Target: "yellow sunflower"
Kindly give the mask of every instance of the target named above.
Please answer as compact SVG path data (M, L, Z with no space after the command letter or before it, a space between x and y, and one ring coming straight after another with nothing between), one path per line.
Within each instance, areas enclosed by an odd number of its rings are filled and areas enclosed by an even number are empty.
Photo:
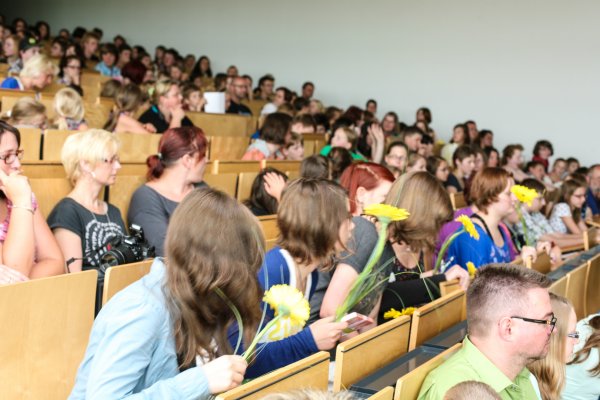
M455 219L456 222L460 222L463 226L464 230L473 238L476 240L479 240L479 234L474 225L472 221L469 217L465 215L461 215Z
M528 188L524 186L520 185L513 185L511 188L511 192L516 196L519 202L524 203L531 207L533 200L539 196L536 190Z
M399 221L407 219L410 214L405 209L401 209L396 207L384 204L374 204L364 208L364 213L368 215L374 216L381 220L383 219L388 222L395 221Z
M477 269L474 264L474 263L470 261L466 263L467 269L470 277L472 278L475 276Z
M415 307L409 307L402 309L402 311L399 311L393 308L392 308L388 311L384 313L384 319L394 319L404 315L412 315L416 309Z
M275 312L275 316L281 316L281 318L289 318L293 326L298 326L303 327L308 319L310 314L310 307L308 302L300 291L288 285L280 285L273 285L269 290L265 292L263 299Z

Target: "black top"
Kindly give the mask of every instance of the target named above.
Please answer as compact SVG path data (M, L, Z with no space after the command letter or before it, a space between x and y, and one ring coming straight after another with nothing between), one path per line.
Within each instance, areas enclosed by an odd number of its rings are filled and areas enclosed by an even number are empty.
M148 123L152 124L155 128L157 133L163 133L169 128L169 124L158 108L157 106L152 106L147 110L139 117L139 121L144 124ZM181 120L181 126L194 126L191 120L186 116Z
M120 211L115 206L108 204L108 213L103 215L93 213L70 197L66 197L59 202L48 216L48 224L51 229L62 228L66 229L76 234L80 237L83 257L83 269L100 268L100 258L108 250L104 247L115 237L123 237L126 231L124 223L122 219Z
M232 100L229 107L226 112L229 114L249 115L253 115L250 109L244 105L242 104L236 103Z

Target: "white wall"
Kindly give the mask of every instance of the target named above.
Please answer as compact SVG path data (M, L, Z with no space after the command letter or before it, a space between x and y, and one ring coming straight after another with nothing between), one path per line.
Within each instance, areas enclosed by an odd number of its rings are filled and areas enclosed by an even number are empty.
M268 71L277 77L276 83L297 90L303 81L312 80L316 85L315 96L327 104L364 106L367 97L378 99L380 113L394 109L405 122L413 122L415 109L426 104L433 112L433 126L442 138L448 139L454 123L475 118L480 128L493 129L497 148L513 142L524 143L528 156L535 140L542 138L552 140L559 156L578 156L583 163L599 162L597 130L599 125L600 51L598 47L600 2L589 0L570 2L559 0L502 1L470 0L383 0L377 1L341 0L319 1L234 0L118 1L54 0L41 3L31 0L19 0L3 5L4 13L10 18L20 15L30 20L47 19L55 31L63 27L102 27L108 39L121 32L132 44L144 44L150 51L158 43L176 47L183 53L208 54L216 71L222 71L230 64L236 64L242 73L248 73L256 79Z

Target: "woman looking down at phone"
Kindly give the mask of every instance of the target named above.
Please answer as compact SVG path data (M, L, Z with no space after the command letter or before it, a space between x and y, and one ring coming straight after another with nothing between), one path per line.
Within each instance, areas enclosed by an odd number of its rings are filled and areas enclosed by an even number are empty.
M21 174L21 165L20 161L23 155L23 151L20 147L20 133L16 128L0 120L0 285L34 278L38 278L61 274L64 270L64 260L59 248L52 234L38 208L27 178Z

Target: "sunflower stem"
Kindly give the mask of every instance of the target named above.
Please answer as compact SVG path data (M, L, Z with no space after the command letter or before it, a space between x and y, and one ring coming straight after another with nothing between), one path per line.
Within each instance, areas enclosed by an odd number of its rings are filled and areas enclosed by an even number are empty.
M452 243L458 236L467 231L463 228L460 229L460 230L456 232L445 241L441 248L437 258L434 270L434 274L436 274L440 273L440 267L443 260L449 247Z

